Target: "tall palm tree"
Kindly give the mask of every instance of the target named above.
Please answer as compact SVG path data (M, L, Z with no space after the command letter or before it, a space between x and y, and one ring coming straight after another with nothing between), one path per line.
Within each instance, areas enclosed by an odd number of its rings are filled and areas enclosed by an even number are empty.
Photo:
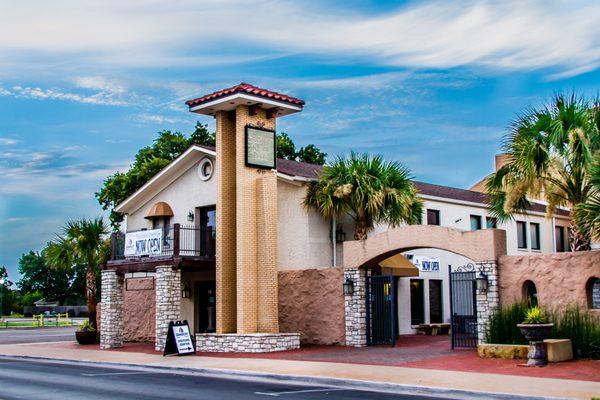
M316 208L326 219L349 213L355 221L355 240L365 240L369 231L373 229L374 223L386 223L392 226L396 226L402 223L415 224L421 222L422 202L417 195L417 190L410 180L410 172L398 162L385 162L381 156L373 156L352 152L348 158L337 157L331 165L325 165L319 180L309 184L304 201L305 206Z
M109 256L110 248L107 240L108 228L101 217L89 220L85 219L67 222L63 229L63 234L58 236L56 240L48 244L45 253L46 260L51 267L58 268L73 268L77 265L83 264L87 266L86 275L86 300L90 322L96 329L96 306L97 284L96 277L100 266L106 262Z
M600 116L598 110L598 103L572 95L568 96L557 94L549 105L538 109L532 109L517 118L510 132L505 138L503 149L507 156L507 163L487 179L486 188L492 213L500 220L507 220L515 213L522 212L529 208L531 199L543 199L547 204L547 216L551 217L559 206L566 207L576 212L579 206L587 201L591 193L590 180L591 166L594 154L600 151ZM571 245L573 250L586 250L590 248L590 236L575 218L571 228Z
M595 155L594 162L590 170L590 193L586 202L578 206L575 211L578 224L592 239L600 241L600 152Z

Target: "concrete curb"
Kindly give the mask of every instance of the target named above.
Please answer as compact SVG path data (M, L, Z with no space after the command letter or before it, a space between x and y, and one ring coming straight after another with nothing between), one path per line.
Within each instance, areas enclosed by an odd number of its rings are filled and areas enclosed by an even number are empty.
M47 363L94 366L108 368L159 373L172 373L228 379L284 383L300 385L320 386L408 395L433 396L449 399L491 399L500 400L517 399L540 400L557 400L566 398L547 396L538 396L534 397L526 395L496 392L475 391L416 385L326 377L317 377L298 375L292 375L210 368L196 368L154 365L152 364L146 365L123 363L101 362L37 357L31 356L10 356L0 355L3 359L22 359Z

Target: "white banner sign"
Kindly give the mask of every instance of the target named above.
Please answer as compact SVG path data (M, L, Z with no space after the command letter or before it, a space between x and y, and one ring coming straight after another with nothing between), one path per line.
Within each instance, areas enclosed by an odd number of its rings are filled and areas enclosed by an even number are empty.
M162 239L163 229L155 229L153 230L149 230L126 233L124 255L127 256L141 256L160 255L162 248Z
M439 257L431 257L419 256L415 255L412 259L413 264L422 272L440 272L440 261Z

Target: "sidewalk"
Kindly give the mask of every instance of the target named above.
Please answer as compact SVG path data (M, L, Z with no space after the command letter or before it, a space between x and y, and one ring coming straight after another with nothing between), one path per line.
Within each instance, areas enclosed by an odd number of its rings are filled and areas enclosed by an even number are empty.
M77 346L70 342L45 343L10 345L0 345L0 355L44 358L48 359L123 364L138 366L170 368L179 368L208 373L230 372L237 375L246 374L277 378L293 377L301 380L327 384L326 380L339 380L340 385L357 384L374 389L384 389L410 387L412 391L424 388L448 391L459 399L459 391L478 392L484 397L490 392L521 396L590 399L594 396L600 396L600 382L505 375L486 373L466 372L408 367L373 365L361 365L344 363L241 357L190 356L184 357L164 357L155 353L123 349L116 351L102 351L94 347Z

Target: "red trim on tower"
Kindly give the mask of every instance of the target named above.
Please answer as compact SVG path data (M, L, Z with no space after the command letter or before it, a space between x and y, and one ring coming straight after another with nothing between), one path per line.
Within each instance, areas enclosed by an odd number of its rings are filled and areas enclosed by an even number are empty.
M220 90L198 98L186 101L186 104L191 107L237 93L243 93L287 103L302 107L306 103L302 100L276 92L260 88L243 82L238 85L225 89Z

